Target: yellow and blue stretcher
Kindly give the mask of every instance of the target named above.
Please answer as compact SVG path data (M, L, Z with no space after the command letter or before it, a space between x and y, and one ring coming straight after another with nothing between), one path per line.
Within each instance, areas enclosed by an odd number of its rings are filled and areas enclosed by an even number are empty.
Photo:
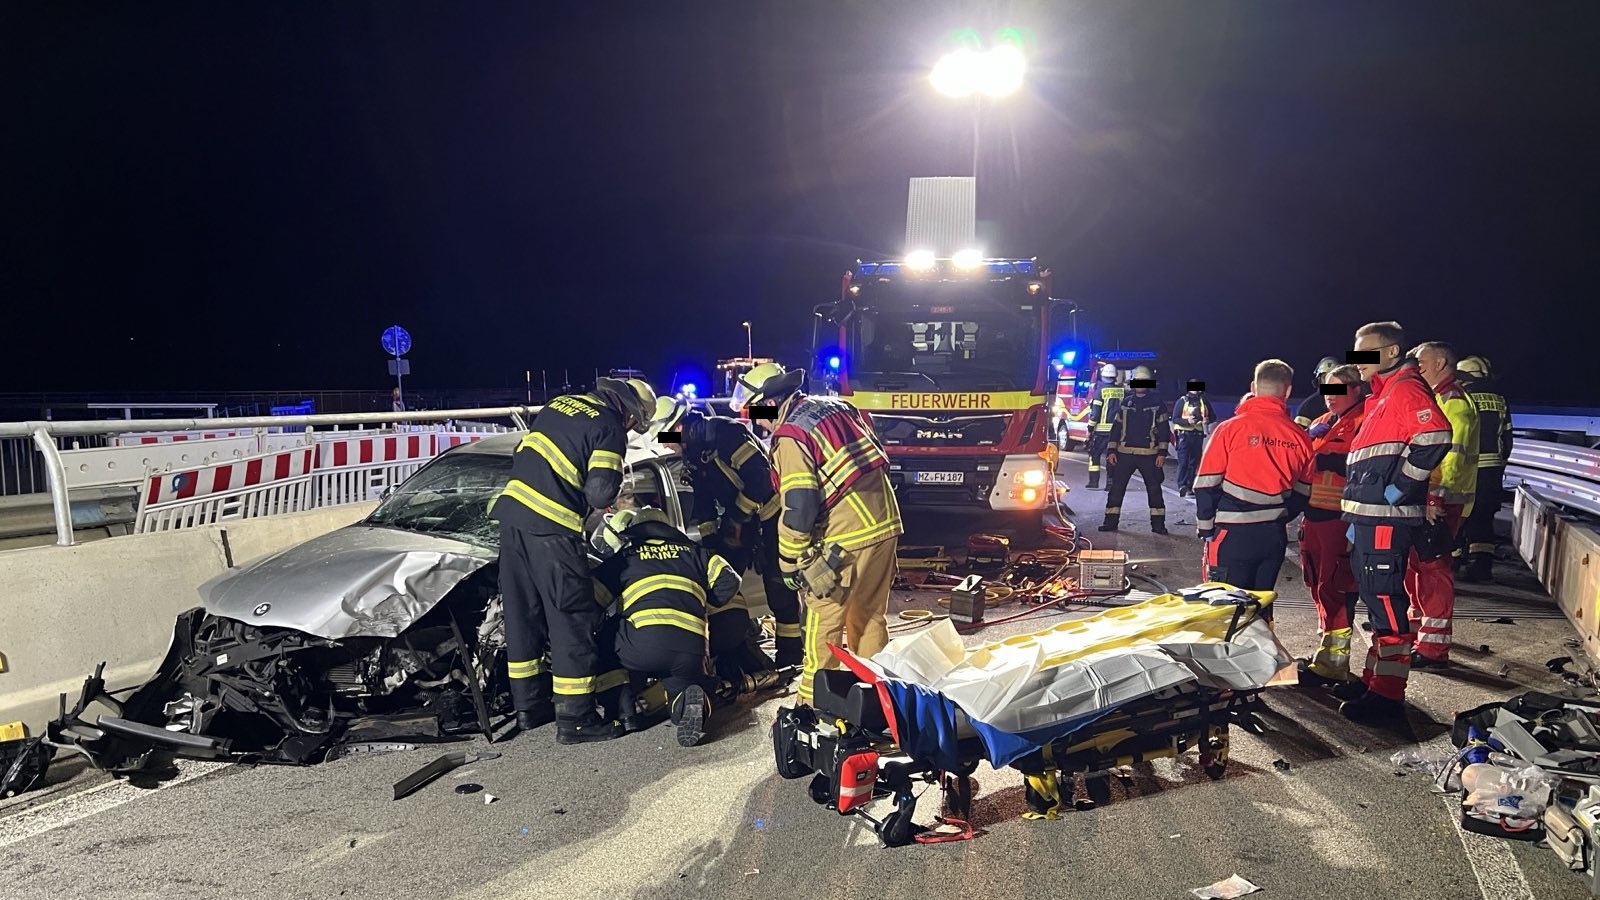
M885 846L970 837L971 776L981 762L1015 768L1027 778L1027 818L1052 819L1070 804L1083 808L1109 801L1111 769L1196 750L1203 770L1213 779L1224 776L1230 725L1260 730L1254 718L1260 692L1294 664L1271 631L1267 614L1274 595L1209 583L968 649L953 632L931 629L896 641L869 662L833 647L845 669L816 672L812 707L781 708L772 730L777 769L785 779L811 778L810 797L822 806L870 820ZM943 836L913 823L918 782L941 786L947 811ZM867 812L868 803L881 798L893 799L893 810L879 819ZM1087 797L1074 802L1072 785L1082 774Z

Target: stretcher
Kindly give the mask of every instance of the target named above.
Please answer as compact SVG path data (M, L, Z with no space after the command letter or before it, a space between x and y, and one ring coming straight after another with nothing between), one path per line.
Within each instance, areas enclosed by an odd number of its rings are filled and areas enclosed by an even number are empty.
M885 846L968 839L973 775L980 763L1017 768L1026 778L1027 818L1053 819L1069 805L1085 808L1108 802L1113 769L1196 751L1201 768L1215 780L1227 767L1230 726L1261 730L1253 715L1268 684L1293 681L1293 659L1277 640L1266 617L1274 595L1209 583L977 647L965 648L949 621L895 641L869 661L832 647L845 669L816 672L812 707L780 708L772 733L778 773L788 779L810 778L810 797L821 806L869 821ZM938 786L945 804L936 828L914 823L919 785ZM877 799L889 799L892 810L880 817L867 810ZM1074 801L1073 784L1081 774L1087 796Z

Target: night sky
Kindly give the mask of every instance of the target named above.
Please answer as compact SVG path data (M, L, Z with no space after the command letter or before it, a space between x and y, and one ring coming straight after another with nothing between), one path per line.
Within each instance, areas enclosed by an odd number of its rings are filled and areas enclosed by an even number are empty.
M1318 356L1343 353L1360 323L1397 317L1417 340L1443 338L1494 360L1514 401L1600 406L1594 360L1600 314L1600 4L1572 3L1155 2L1051 3L387 3L9 3L0 12L0 291L4 328L0 391L382 387L387 382L379 333L395 321L412 331L415 388L520 386L524 370L638 366L660 382L744 350L743 319L754 320L755 351L805 363L812 305L836 298L841 274L858 257L901 255L908 177L972 174L974 106L936 95L925 77L952 29L1018 27L1032 36L1028 90L980 110L979 215L990 255L1037 256L1055 271L1056 294L1082 302L1084 331L1104 344L1163 351L1163 380L1206 379L1216 393L1240 394L1256 359L1281 355L1308 377Z

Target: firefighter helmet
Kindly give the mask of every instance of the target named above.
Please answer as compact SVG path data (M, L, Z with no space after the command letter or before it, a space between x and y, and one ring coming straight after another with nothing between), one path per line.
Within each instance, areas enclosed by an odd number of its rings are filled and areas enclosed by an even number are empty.
M624 380L605 377L596 380L596 391L613 397L628 419L631 430L641 434L647 431L655 410L657 397L654 390L646 381L634 378Z
M1339 362L1333 357L1324 357L1317 364L1315 370L1315 378L1320 381L1324 377L1330 372L1339 367Z
M644 507L621 509L603 516L590 539L591 546L603 557L609 557L624 550L630 542L625 533L628 528L635 524L652 521L670 524L670 519L659 509L648 506Z
M682 398L660 397L656 400L654 412L650 422L650 430L656 433L666 432L677 428L689 406Z
M1141 365L1134 368L1130 375L1130 379L1137 379L1154 380L1154 371L1148 366Z
M1490 377L1490 368L1488 360L1482 356L1468 356L1457 363L1457 371L1462 374L1475 379L1484 379Z
M1117 371L1114 365L1110 363L1105 363L1100 368L1099 373L1099 377L1104 380L1112 380L1116 378Z
M732 409L736 413L743 412L748 406L779 402L804 387L805 373L804 369L788 370L778 363L764 363L737 377L731 400Z

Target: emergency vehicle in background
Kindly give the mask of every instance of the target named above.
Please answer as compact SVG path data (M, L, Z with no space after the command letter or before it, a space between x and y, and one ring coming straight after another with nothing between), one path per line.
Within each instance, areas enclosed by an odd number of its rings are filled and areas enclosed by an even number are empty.
M1090 409L1102 367L1109 364L1117 370L1116 385L1125 386L1136 366L1147 366L1155 370L1158 355L1155 351L1133 350L1107 350L1092 353L1069 348L1051 361L1057 372L1052 420L1052 426L1063 451L1086 443L1095 425L1090 419Z
M1055 456L1048 406L1056 375L1048 360L1051 313L1050 273L1031 259L985 259L973 252L942 260L923 252L901 261L861 262L845 274L839 302L817 306L815 392L837 393L863 411L884 443L891 462L891 480L902 505L953 506L1017 513L1018 526L1029 527L1066 487L1053 477Z

